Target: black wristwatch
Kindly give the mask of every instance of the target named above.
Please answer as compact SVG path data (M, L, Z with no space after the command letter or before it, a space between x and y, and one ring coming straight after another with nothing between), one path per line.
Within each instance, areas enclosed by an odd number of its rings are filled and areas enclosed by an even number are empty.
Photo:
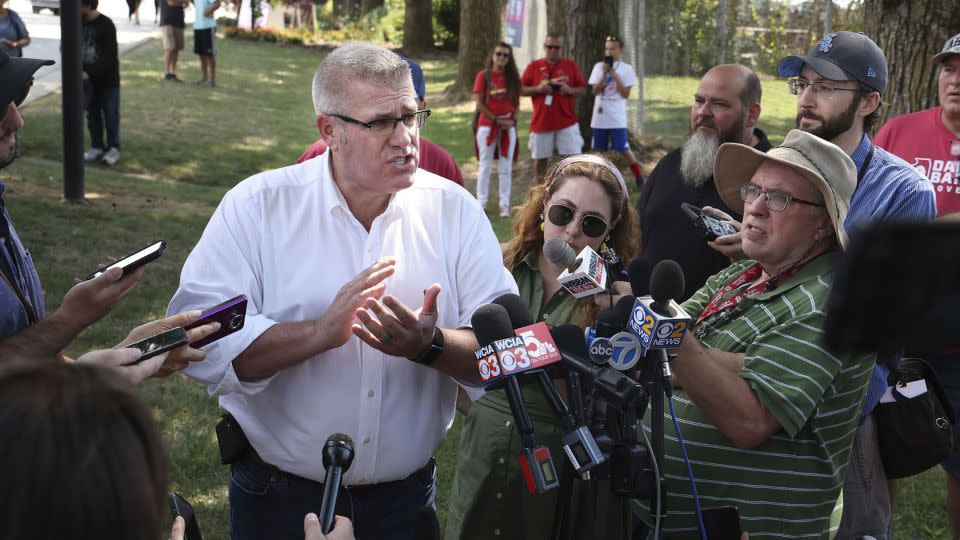
M444 347L444 337L440 327L435 327L434 337L430 344L418 356L412 357L408 357L409 360L416 363L424 365L431 365L442 352Z

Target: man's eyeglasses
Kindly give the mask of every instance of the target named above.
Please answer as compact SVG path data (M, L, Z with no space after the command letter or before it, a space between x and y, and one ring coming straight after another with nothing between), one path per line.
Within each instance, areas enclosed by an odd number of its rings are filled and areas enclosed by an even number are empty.
M398 124L402 122L407 128L411 128L415 127L420 128L426 123L427 117L432 113L428 108L411 113L405 114L398 118L381 118L366 122L355 119L345 115L335 114L330 115L346 122L358 125L367 129L375 135L387 135L393 132L396 128Z
M549 45L545 44L544 47L544 48L552 50L556 49L557 50L563 49L561 45Z
M741 199L748 204L753 203L762 193L764 196L764 202L766 207L770 210L780 212L784 211L791 202L794 202L816 207L824 207L826 205L797 198L788 193L776 190L765 191L755 184L745 184L740 188Z
M811 82L801 79L790 79L788 83L789 92L794 95L801 96L808 87L810 87L815 97L826 99L828 100L833 98L835 91L843 91L861 93L870 93L860 88L839 88L830 83L824 82Z
M18 107L24 102L30 91L34 81L31 77L23 89L22 93L16 96L12 101L14 105ZM2 120L9 106L4 106L2 111L0 111L0 120Z
M606 221L599 217L591 214L582 214L580 221L580 230L587 236L593 238L599 238L606 234L610 228ZM555 203L548 207L547 213L547 217L552 224L559 227L563 227L567 225L575 218L577 211L563 204Z
M506 52L495 52L494 55L496 57L503 57L508 58L510 57L510 53Z

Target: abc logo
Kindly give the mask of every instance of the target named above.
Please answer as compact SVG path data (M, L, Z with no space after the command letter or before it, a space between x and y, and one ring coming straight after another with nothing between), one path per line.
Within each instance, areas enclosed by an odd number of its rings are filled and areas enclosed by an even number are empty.
M597 338L590 344L589 354L592 361L599 362L606 362L612 355L614 351L613 347L609 339L605 338Z

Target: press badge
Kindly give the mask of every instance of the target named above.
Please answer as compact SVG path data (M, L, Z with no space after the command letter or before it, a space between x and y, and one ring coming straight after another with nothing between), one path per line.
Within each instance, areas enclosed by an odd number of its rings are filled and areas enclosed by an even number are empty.
M553 101L553 94L548 94L546 97L544 102L545 106L551 106Z

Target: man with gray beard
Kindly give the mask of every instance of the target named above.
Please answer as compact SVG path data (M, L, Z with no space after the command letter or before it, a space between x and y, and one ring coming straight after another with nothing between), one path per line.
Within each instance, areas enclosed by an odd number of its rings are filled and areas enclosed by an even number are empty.
M713 179L714 160L720 144L730 142L750 145L764 153L772 147L765 133L756 126L761 109L761 86L756 74L749 68L736 63L714 66L700 80L690 115L689 135L681 147L664 156L645 182L636 208L641 219L642 257L651 267L663 259L672 259L679 263L685 274L685 291L681 302L702 287L708 277L727 267L731 262L729 258L711 248L681 210L682 203L715 208L739 219L739 213L726 206L719 197Z

